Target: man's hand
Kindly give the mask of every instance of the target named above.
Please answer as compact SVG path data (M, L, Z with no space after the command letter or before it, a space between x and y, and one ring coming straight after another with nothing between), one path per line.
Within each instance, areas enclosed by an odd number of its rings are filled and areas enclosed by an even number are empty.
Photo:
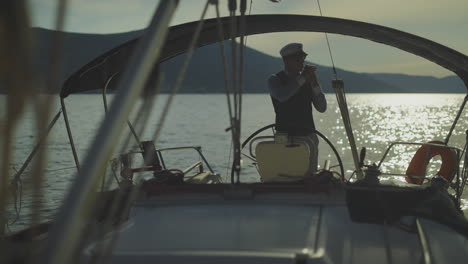
M311 65L305 65L304 69L302 73L302 74L306 80L306 82L313 83L317 82L316 81L315 73L316 67Z
M315 66L306 64L304 67L303 74L310 74L315 72L316 68Z
M304 69L302 73L306 81L306 83L309 83L312 89L313 95L317 95L321 93L321 88L317 80L316 74L315 73L316 67L312 65L305 65Z

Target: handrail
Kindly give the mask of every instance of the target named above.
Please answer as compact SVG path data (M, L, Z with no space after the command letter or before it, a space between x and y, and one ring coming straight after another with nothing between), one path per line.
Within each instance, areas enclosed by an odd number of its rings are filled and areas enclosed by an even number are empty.
M78 172L80 172L80 165L78 156L74 142L74 141L70 125L68 118L67 112L65 104L64 98L60 98L61 107L62 107L63 116L65 123L68 136L70 145L74 159L76 167Z
M183 146L181 147L173 147L156 149L156 151L158 154L161 160L163 167L166 168L161 152L171 151L182 150L187 150L192 149L196 150L199 155L207 166L211 173L214 173L214 171L205 157L202 152L201 147L202 146ZM131 151L128 153L142 153L142 151Z
M414 145L427 146L440 147L450 149L457 151L457 155L460 153L461 149L454 147L443 145L431 143L424 143L399 141L394 141L396 142L391 142L389 146L385 152L378 165L377 164L377 168L380 168L381 165L388 154L391 148L395 145L401 144L404 145Z
M468 93L465 97L463 102L462 105L461 105L456 117L450 129L448 134L447 135L445 140L444 141L445 144L448 144L448 142L457 123L461 115L468 100Z
M183 171L184 175L185 175L189 172L196 168L201 168L201 171L199 172L203 172L203 165L202 161L197 161L199 162L196 162L184 170Z
M194 149L201 149L201 146L185 146L181 147L176 147L162 148L156 150L158 151L170 151L177 150Z
M398 177L408 177L418 179L425 179L425 177L423 176L408 175L400 173L392 173L384 172L380 172L380 175L384 175Z
M39 148L43 143L58 119L62 113L62 109L60 109L54 117L52 121L50 123L46 131L45 135L41 138L40 138L30 154L25 161L22 166L17 172L11 182L13 183L19 180L20 177L27 167L33 158L36 153L39 149Z
M195 149L198 153L199 155L207 166L211 173L214 173L214 171L207 160L203 154L201 150L201 146L186 146L182 147L176 147L157 149L156 151L161 155L160 153L164 151L185 150L183 149Z

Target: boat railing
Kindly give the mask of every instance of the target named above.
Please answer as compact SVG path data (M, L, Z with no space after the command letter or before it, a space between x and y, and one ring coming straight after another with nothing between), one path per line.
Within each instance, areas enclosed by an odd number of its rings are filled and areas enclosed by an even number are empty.
M195 169L195 168L199 168L201 171L203 168L203 162L212 174L214 171L208 161L203 154L201 146L183 146L181 147L173 147L156 149L156 152L161 162L162 167L167 170L167 167L162 153L165 152L185 150L195 150L198 154L201 159L201 160L196 162L190 166L183 170L185 174ZM143 152L139 150L135 150L130 152L131 153L143 153Z
M415 142L395 141L396 142L391 142L390 144L384 153L382 157L377 166L377 168L381 169L380 168L383 162L392 148L396 145L414 145L425 146L443 148L450 149L455 151L457 155L458 161L460 161L460 157L461 153L462 150L456 147L431 143Z
M459 193L460 191L460 171L459 167L462 154L462 150L459 148L451 146L439 144L432 143L414 142L396 141L390 143L390 144L384 153L382 157L377 166L377 169L380 169L383 162L392 148L397 145L406 145L427 146L429 147L427 151L425 160L428 161L430 160L430 147L434 147L441 148L454 151L456 154L456 162L457 168L455 171L455 177L457 180L455 184L451 184L449 185ZM390 173L380 172L380 175L404 177L415 179L425 179L427 174L427 166L422 175L410 175L407 173L393 173L395 172Z
M191 171L197 168L199 169L199 173L201 173L205 170L203 168L203 163L200 159L200 161L198 161L193 164L187 168L183 170L185 176L186 175Z

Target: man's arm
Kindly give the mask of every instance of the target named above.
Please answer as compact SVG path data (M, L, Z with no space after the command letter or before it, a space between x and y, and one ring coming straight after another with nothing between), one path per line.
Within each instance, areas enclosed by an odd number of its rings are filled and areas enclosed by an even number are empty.
M288 81L284 84L280 81L279 77L275 75L271 75L268 80L268 84L270 91L270 95L278 101L283 102L290 98L299 91L299 88L306 82L305 78L300 75L296 78L288 78Z
M322 113L326 111L327 107L327 102L325 97L323 93L317 78L315 72L313 72L308 80L310 84L310 88L312 89L312 102L314 106L317 110L318 111Z

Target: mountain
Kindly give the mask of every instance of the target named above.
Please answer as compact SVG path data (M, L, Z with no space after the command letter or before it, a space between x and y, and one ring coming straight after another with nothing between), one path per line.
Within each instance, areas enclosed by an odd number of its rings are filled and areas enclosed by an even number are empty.
M67 33L63 33L63 40L64 60L61 76L62 81L66 80L71 75L81 67L101 54L127 41L135 38L141 35L143 31L135 31L116 34L95 34ZM33 38L33 48L32 52L35 56L33 59L33 70L39 75L43 75L47 74L48 66L50 55L50 48L52 41L54 31L41 28L32 28L31 34Z
M411 92L430 93L434 92L451 93L465 93L466 91L462 82L456 75L443 78L438 78L427 76L414 76L399 74L381 74L359 73L337 68L338 77L345 81L346 91L352 93L400 93ZM118 34L92 34L64 33L64 63L60 77L63 82L82 66L104 52L129 40L142 35L143 31L134 31ZM191 61L182 86L180 92L185 93L224 93L224 75L223 66L221 61L219 43L200 48L195 51ZM266 81L271 74L280 71L282 67L282 60L278 57L274 57L251 48L246 47L245 52L245 61L244 92L249 93L264 93L268 92ZM46 76L50 55L49 51L54 31L40 28L31 28L34 39L33 55L35 53L33 68L37 76ZM162 91L167 91L175 79L185 57L183 54L160 65L166 80ZM325 92L332 92L331 83L333 70L329 67L318 65L318 77ZM225 41L225 50L230 51L230 41ZM229 60L228 66L232 65ZM228 53L226 58L230 58ZM229 69L229 78L231 74Z
M224 72L222 63L220 57L220 51L219 44L214 44L197 49L193 56L180 92L224 92ZM245 92L250 93L268 93L268 88L266 82L270 75L282 70L282 58L271 56L251 48L245 49L245 77L244 75ZM382 81L378 80L367 74L360 74L338 69L338 76L345 80L345 84L347 92L384 92L388 93L393 92L399 93L404 91L395 86ZM170 80L174 80L185 56L181 55L161 65L166 74L166 78ZM325 92L332 92L331 81L333 72L331 68L318 65L318 77ZM228 64L228 77L231 78L231 67L230 54L227 52ZM229 51L232 49L228 40L225 44L225 50ZM313 62L307 62L313 64Z
M372 74L372 77L376 79L395 86L402 88L405 92L414 93L418 93L422 89L427 93L452 93L456 92L461 93L466 93L466 89L464 85L462 80L457 76L449 76L442 78L438 78L430 76L416 76L400 74L385 74Z

